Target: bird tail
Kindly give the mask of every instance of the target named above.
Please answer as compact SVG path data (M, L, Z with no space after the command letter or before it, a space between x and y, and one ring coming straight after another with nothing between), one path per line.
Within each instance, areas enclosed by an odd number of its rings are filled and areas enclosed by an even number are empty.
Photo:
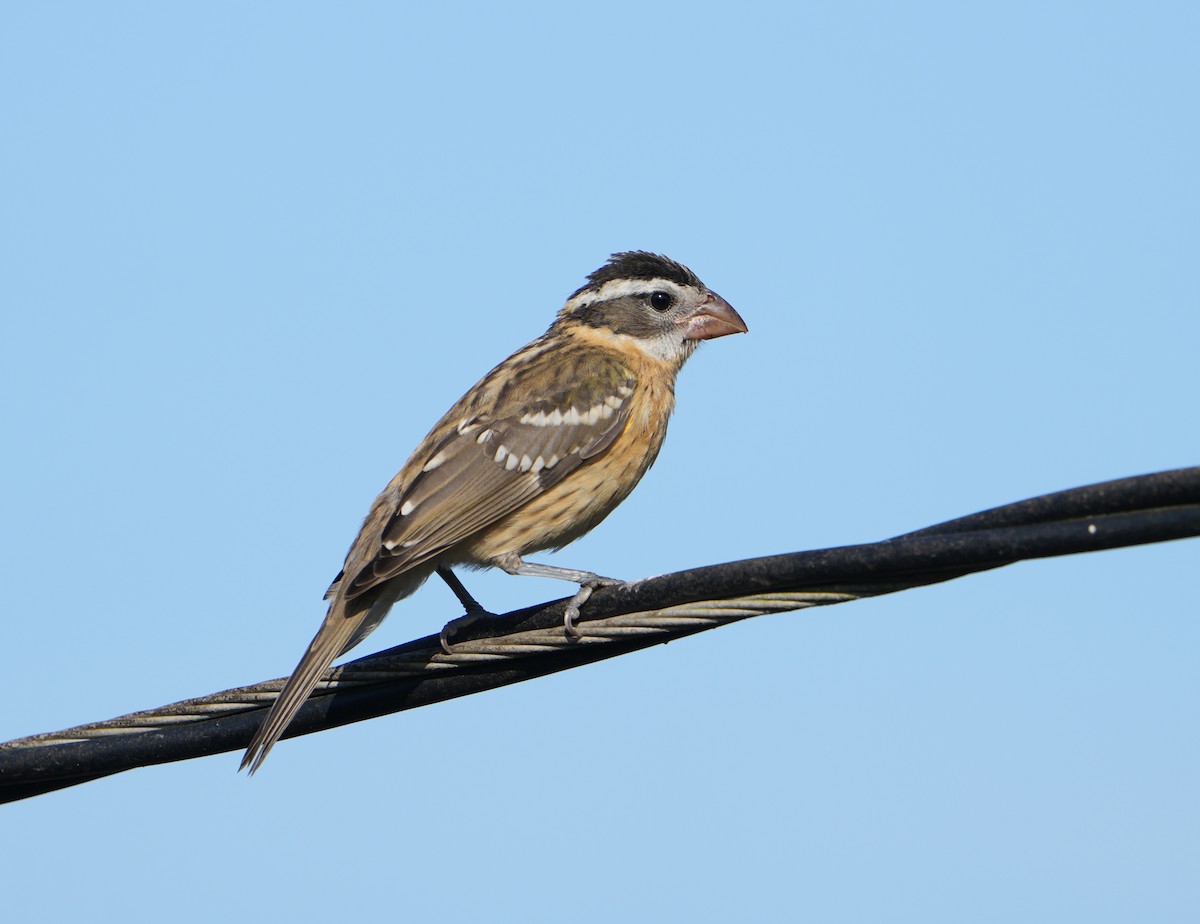
M373 608L367 606L356 612L346 612L347 603L353 606L355 601L334 598L324 622L295 669L285 684L250 743L238 769L249 769L250 774L255 773L337 656L349 647Z

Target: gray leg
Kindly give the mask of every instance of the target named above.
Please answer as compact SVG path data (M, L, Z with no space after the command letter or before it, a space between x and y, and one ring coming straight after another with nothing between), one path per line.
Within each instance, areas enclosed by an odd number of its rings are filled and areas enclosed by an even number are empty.
M451 589L466 611L465 615L449 621L442 629L439 638L442 649L448 655L452 653L449 639L452 635L482 619L494 616L474 599L454 573L447 567L441 566L436 569L437 573Z
M462 583L449 567L439 566L435 571L450 588L467 612L475 612L488 613L466 589Z
M514 575L544 577L564 580L579 584L580 588L567 604L564 616L564 630L572 639L579 639L581 634L575 623L580 614L580 608L590 597L597 587L621 584L621 581L601 576L592 572L564 568L536 563L526 563L517 554L511 554L496 560L495 564L507 573Z

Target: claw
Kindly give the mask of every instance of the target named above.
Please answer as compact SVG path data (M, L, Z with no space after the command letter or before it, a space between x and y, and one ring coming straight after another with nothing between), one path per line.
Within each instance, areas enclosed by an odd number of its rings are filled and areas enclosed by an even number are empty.
M592 585L582 585L580 589L567 605L564 612L564 629L569 641L579 641L582 637L582 633L575 623L580 617L580 607L591 595L593 589Z
M594 579L580 585L580 589L568 602L564 611L564 630L568 638L572 641L579 641L584 635L577 626L576 622L580 617L580 609L590 598L597 587L618 585L625 582L605 577L594 576Z
M445 655L453 655L450 639L453 635L462 630L485 618L493 618L493 614L481 608L470 610L464 615L451 620L445 624L439 635L439 643Z
M581 577L587 575L587 580L580 584L579 590L567 603L564 612L564 631L569 640L574 642L582 639L583 633L576 624L580 617L580 609L590 598L596 588L624 584L620 580L604 577L586 572L575 572ZM448 577L443 575L467 608L465 615L454 619L445 624L439 635L439 643L444 654L450 656L454 654L450 640L453 635L462 630L485 618L494 618L494 614L490 613L471 598L452 574Z
M460 630L464 629L483 618L494 618L494 614L488 611L473 598L449 567L442 566L437 568L437 572L448 585L465 609L465 615L454 619L445 624L439 635L439 640L443 653L449 656L453 654L450 642L451 635Z

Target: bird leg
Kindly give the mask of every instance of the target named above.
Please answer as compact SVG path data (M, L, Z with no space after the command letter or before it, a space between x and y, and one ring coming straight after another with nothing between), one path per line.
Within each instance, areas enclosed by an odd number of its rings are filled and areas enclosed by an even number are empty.
M580 608L590 597L597 587L622 584L622 581L601 576L592 572L565 568L537 563L526 563L517 554L509 554L496 559L494 563L508 574L550 578L569 581L580 585L578 592L568 601L564 615L564 629L568 636L577 641L582 635L574 623L580 616Z
M450 588L465 609L465 615L449 621L442 629L439 638L442 649L447 655L452 654L449 640L452 635L484 618L494 618L493 614L476 601L449 567L441 566L436 569L437 573Z
M564 614L564 630L571 639L578 640L582 634L575 624L580 615L580 608L591 596L597 587L621 584L622 581L601 576L592 572L558 567L544 564L524 562L519 555L509 554L493 562L508 574L566 580L580 585L579 589L568 602ZM449 621L443 628L439 637L442 649L447 655L452 654L450 639L454 634L485 618L496 616L479 604L449 567L440 566L435 571L450 588L466 610L465 615Z

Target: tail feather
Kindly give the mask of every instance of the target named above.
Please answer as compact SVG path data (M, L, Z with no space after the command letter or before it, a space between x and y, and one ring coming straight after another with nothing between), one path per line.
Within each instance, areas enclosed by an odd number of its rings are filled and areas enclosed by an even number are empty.
M298 665L287 681L249 745L238 770L249 768L251 776L257 770L337 656L345 650L369 612L368 608L357 614L345 614L343 601L334 601L321 628L313 639Z
M434 570L435 563L431 561L392 578L387 583L349 601L342 596L343 576L339 575L327 595L334 597L323 624L273 704L245 752L239 770L248 768L251 775L257 770L335 659L359 643L382 622L396 600L412 594Z

